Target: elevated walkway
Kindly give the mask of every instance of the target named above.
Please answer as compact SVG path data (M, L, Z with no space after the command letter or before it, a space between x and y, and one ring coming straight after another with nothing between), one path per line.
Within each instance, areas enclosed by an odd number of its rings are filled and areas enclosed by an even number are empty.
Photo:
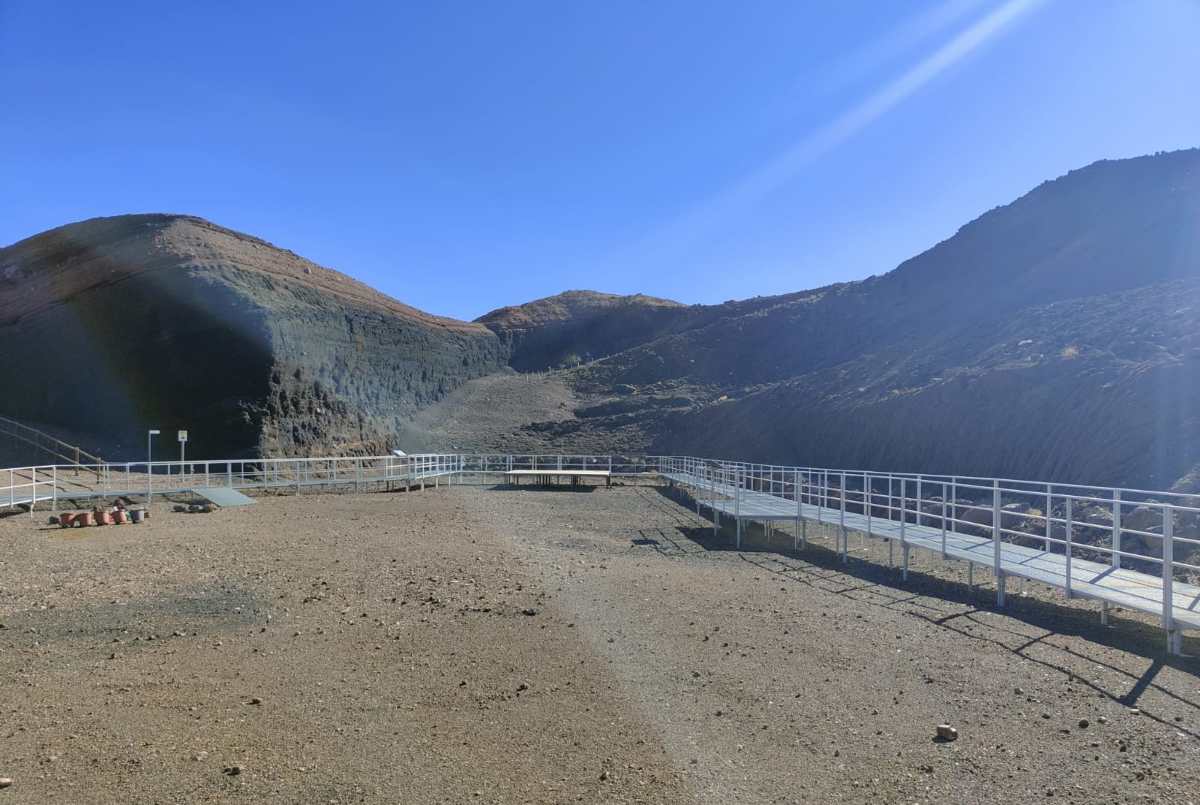
M845 560L849 531L897 543L903 551L903 568L906 577L910 549L920 548L944 557L990 568L996 573L998 604L1003 605L1007 576L1020 577L1061 589L1068 595L1100 601L1106 618L1109 605L1159 616L1169 632L1169 649L1178 651L1180 628L1200 629L1200 586L1177 581L1166 574L1155 575L1074 556L1076 550L1093 548L1087 545L1069 545L1060 553L1019 544L1000 538L964 533L960 521L921 510L902 508L903 517L868 516L863 505L851 501L851 512L842 509L842 489L816 486L811 495L800 494L798 499L747 488L711 477L678 471L663 472L664 479L691 489L698 507L710 508L714 516L714 530L722 517L735 519L739 548L743 522L775 523L789 520L796 524L796 541L800 544L804 521L836 526L839 552ZM894 510L890 504L871 506L872 510ZM806 498L822 500L832 506L805 502ZM1025 535L1029 541L1041 541L1037 535ZM975 529L991 529L990 525L974 524Z

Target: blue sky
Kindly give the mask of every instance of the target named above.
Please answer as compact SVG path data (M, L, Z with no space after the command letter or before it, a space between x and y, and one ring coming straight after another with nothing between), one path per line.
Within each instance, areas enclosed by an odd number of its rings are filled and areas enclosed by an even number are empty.
M465 318L569 288L648 293L697 303L785 292L881 273L950 235L963 223L1057 175L1093 161L1200 145L1200 0L1035 0L628 2L240 3L0 1L0 245L88 216L151 211L191 213L266 238L432 312Z

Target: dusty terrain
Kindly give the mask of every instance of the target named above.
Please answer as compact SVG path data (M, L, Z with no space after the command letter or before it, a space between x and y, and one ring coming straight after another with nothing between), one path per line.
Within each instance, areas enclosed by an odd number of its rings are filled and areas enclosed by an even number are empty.
M185 516L159 507L151 524L59 532L23 515L0 519L0 777L13 778L0 802L938 802L1200 802L1200 663L1161 656L1161 631L1124 613L1104 630L1088 604L1056 601L1044 590L1010 590L1012 605L1003 615L989 610L990 590L968 590L964 571L918 555L907 584L885 567L886 550L877 544L842 567L818 539L803 552L733 551L685 507L650 486L591 491L498 490L459 486L415 493L267 498L244 510ZM953 743L934 742L935 725L945 720L960 730Z

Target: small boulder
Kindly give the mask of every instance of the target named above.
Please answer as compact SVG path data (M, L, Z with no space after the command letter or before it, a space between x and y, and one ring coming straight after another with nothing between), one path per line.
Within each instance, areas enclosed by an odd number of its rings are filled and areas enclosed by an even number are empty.
M958 732L956 728L948 724L939 724L936 728L936 737L941 740L948 742L957 740L958 736Z

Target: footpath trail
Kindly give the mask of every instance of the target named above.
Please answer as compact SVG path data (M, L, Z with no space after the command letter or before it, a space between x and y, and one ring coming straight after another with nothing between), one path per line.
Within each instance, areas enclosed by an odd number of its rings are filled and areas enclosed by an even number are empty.
M711 525L651 487L588 491L509 491L463 496L476 528L492 530L521 554L552 596L548 607L576 623L592 652L620 685L611 695L628 703L648 724L695 797L707 802L939 802L1063 800L1081 802L1192 799L1200 788L1200 666L1183 659L1169 666L1156 659L1160 643L1150 623L1135 634L1133 651L1110 645L1090 610L1054 597L1048 588L1014 590L1012 612L988 611L990 590L971 595L962 571L916 556L908 583L881 566L885 547L866 542L873 561L844 567L819 540L803 556L774 553L759 539L742 552L731 551L724 537L713 542ZM961 738L950 744L932 740L941 721L957 726ZM855 556L867 555L856 537Z
M751 532L739 553L687 509L649 486L587 491L453 487L423 492L265 497L246 509L187 516L157 505L149 525L59 531L21 516L0 519L0 661L5 719L0 727L0 777L13 778L0 802L636 802L655 803L1068 801L1099 802L1195 801L1200 787L1200 668L1192 660L1162 657L1153 623L1102 630L1090 609L1034 588L1012 589L1005 613L989 612L990 591L969 592L956 568L916 556L905 584L852 538L852 561L844 567L813 531L805 554L775 553ZM933 729L943 721L958 727L958 741L936 744Z

